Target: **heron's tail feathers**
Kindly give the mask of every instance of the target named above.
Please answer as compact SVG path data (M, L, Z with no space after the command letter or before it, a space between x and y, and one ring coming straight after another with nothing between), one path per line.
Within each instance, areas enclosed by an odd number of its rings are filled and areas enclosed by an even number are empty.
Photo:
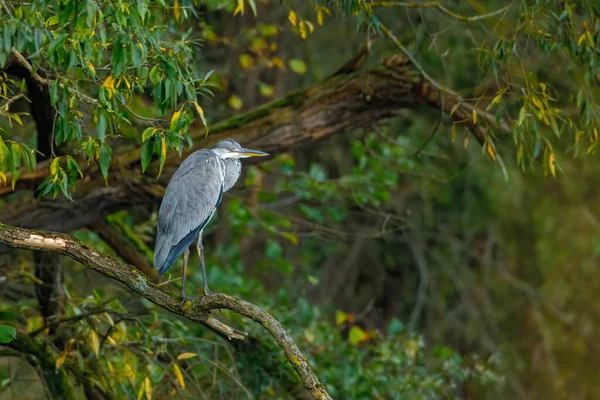
M159 234L156 241L154 252L154 268L159 271L162 276L166 270L169 268L170 264L166 264L167 259L169 254L170 243L168 243L168 240L165 240L165 237Z
M184 252L191 244L198 235L200 231L200 226L199 228L188 233L185 237L175 244L173 244L167 239L168 235L159 234L156 241L154 253L154 266L162 276L169 268Z

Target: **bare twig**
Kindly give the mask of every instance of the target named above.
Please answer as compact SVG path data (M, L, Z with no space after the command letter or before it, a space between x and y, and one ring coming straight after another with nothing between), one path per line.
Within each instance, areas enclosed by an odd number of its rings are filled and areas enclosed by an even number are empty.
M507 11L512 3L497 10L489 13L472 16L465 16L452 11L447 8L437 1L431 1L419 3L407 2L385 1L381 1L379 2L374 2L369 5L373 8L388 7L422 8L435 8L448 15L461 21L470 22L478 21L497 16Z

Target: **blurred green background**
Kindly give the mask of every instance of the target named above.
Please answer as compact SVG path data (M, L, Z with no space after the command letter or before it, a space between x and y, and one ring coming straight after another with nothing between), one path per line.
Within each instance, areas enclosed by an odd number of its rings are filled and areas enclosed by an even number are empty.
M594 65L600 54L600 11L592 1L473 1L413 2L324 1L316 2L265 1L245 2L244 14L233 15L239 2L213 1L155 4L150 10L168 27L163 35L178 37L189 28L201 44L193 47L195 67L202 72L213 70L214 97L200 101L209 125L271 102L294 90L317 86L358 53L369 37L369 50L356 73L380 64L384 58L403 52L380 27L390 30L422 69L438 82L509 124L510 132L485 126L503 165L496 163L468 130L435 108L400 109L395 117L283 153L264 163L245 167L239 182L226 196L204 235L210 289L241 297L268 311L287 328L334 399L467 399L598 399L600 304L596 303L600 230L596 161L598 78ZM60 314L63 318L94 310L104 310L33 338L48 346L72 377L78 398L92 398L81 381L91 380L106 398L161 398L307 398L295 374L272 339L258 326L224 309L221 315L252 335L244 344L226 341L202 327L165 312L68 258L34 259L29 252L3 249L0 255L0 321L30 332L44 326L35 292L34 263L60 263L65 272ZM158 206L137 205L109 215L104 223L116 230L145 262L151 264ZM0 399L43 399L44 389L26 360L0 351ZM24 115L23 127L2 118L2 138L36 146L35 121ZM97 251L120 256L92 224L73 233ZM142 128L124 127L113 151L137 147ZM202 280L198 258L191 256L187 292L201 295ZM148 94L134 97L129 105L142 115L159 115ZM0 212L13 210L29 192L0 197ZM63 154L75 154L79 145L74 141L61 146ZM188 19L177 24L173 12L183 6ZM27 103L14 103L12 112L27 111ZM167 274L179 278L181 260ZM14 12L19 2L6 2ZM303 32L298 21L309 21Z

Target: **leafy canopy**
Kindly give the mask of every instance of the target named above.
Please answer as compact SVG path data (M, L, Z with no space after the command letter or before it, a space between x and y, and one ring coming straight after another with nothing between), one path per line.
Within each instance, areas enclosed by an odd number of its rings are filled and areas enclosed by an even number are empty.
M181 35L177 33L188 26L187 18L195 11L191 1L102 1L36 1L26 3L13 2L2 16L3 42L0 48L0 69L10 63L20 62L33 70L39 84L48 90L51 104L57 110L53 120L53 145L65 144L73 153L81 152L88 161L98 162L102 175L107 178L113 152L111 145L127 126L141 124L148 126L137 140L142 142L142 168L146 168L154 154L158 155L161 171L168 150L182 151L185 144L192 145L187 130L197 115L206 124L199 97L211 95L210 73L199 73L193 61L194 49L200 42L192 34L191 26ZM41 195L61 192L69 197L68 189L81 174L76 159L70 156L54 157L49 176L42 185ZM10 171L16 179L22 163L31 169L35 169L35 157L32 147L0 138L0 178L6 181L5 171ZM149 92L159 114L159 118L137 114L130 105L134 95ZM25 89L2 75L0 85L0 96L9 103ZM5 113L11 120L21 124L19 114Z

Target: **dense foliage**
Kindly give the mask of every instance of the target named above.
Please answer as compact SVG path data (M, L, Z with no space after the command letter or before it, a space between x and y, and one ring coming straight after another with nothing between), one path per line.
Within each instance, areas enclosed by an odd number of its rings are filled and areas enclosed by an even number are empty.
M360 0L300 1L243 0L105 1L33 0L25 2L0 0L0 185L0 223L37 198L41 207L63 196L76 203L92 190L128 178L159 188L187 150L215 134L230 133L241 140L265 139L243 136L271 110L295 102L294 93L305 97L337 77L380 65L383 57L400 54L424 77L427 87L440 92L441 104L460 98L450 112L419 104L370 123L299 150L293 144L265 163L245 167L243 179L225 199L204 235L210 286L259 304L287 327L333 398L538 398L587 398L599 395L591 370L595 359L597 224L594 156L599 138L597 59L600 55L600 9L594 1L382 2ZM213 398L302 398L301 384L277 346L259 327L226 310L221 316L252 335L243 343L225 341L207 329L171 315L70 260L2 249L0 322L31 338L30 351L49 357L56 370L67 371L76 391L99 391L103 398ZM158 204L147 201L115 211L73 233L97 251L112 254L146 272L151 269ZM0 396L42 398L45 390L25 358L0 346ZM202 283L198 260L193 257L189 280L198 294ZM0 324L0 343L24 339ZM179 268L173 267L165 285L170 289L178 286ZM456 119L455 110L468 105L469 118ZM289 136L272 134L272 142L289 140ZM372 96L365 81L365 102Z

